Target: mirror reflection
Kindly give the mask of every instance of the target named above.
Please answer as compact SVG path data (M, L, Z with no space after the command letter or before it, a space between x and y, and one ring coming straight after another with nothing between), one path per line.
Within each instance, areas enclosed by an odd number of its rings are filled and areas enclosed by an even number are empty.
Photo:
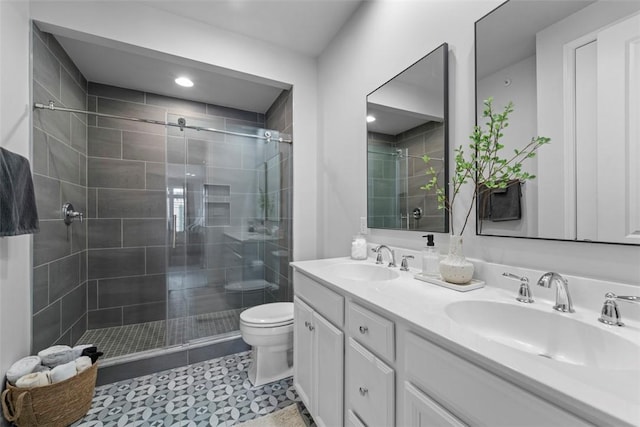
M544 2L533 0L510 0L476 22L476 100L477 124L482 125L482 101L492 96L497 110L512 101L515 109L503 139L509 149L509 141L514 147L536 135L550 136L551 140L524 168L538 177L521 186L519 196L510 201L520 214L498 220L490 218L492 213L478 210L478 234L490 235L632 244L640 244L640 84L640 3L624 1L593 1L571 0Z
M431 160L428 165L438 171L440 186L448 180L447 162L448 142L448 47L446 42L367 96L367 166L368 194L368 228L376 228L448 232L448 220L445 210L438 210L435 190L427 191L420 189L427 181L426 175L427 165L423 159L426 154Z

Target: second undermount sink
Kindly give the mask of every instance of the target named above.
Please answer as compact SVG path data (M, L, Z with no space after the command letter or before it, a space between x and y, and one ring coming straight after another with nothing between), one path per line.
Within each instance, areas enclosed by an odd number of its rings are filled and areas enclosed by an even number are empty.
M485 338L530 354L569 364L605 370L639 370L640 345L613 333L606 327L591 325L571 318L566 315L551 311L544 311L533 308L498 302L473 300L450 303L445 309L448 316L461 326Z
M392 280L399 277L399 272L397 271L381 265L358 263L343 263L328 267L332 273L344 279L360 281L369 281L367 282Z

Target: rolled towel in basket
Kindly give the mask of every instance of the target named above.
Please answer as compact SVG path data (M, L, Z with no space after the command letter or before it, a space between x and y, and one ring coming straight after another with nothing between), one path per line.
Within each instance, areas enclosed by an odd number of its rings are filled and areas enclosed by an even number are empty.
M87 356L81 356L75 360L76 370L78 374L91 367L93 363L91 358Z
M74 359L72 361L55 367L50 371L51 383L55 383L63 381L68 379L76 375L77 371L76 370L76 363Z
M93 344L81 344L83 345L78 345L72 348L74 357L74 360L82 356L83 351L94 346Z
M36 372L25 375L19 378L16 382L16 387L23 388L29 388L45 386L51 384L48 370L45 372Z
M34 368L33 372L49 372L50 370L51 369L47 366L42 365L40 364Z
M41 359L37 356L28 356L19 360L12 365L9 369L6 374L7 379L11 384L15 384L18 379L28 374L32 373L37 366L41 364Z
M52 368L75 360L74 353L73 349L69 346L63 345L55 345L41 351L38 354L42 361L42 364L48 366Z

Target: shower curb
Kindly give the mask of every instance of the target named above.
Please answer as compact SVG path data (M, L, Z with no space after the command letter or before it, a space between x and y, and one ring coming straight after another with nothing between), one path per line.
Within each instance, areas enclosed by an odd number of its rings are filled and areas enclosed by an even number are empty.
M98 370L96 385L104 385L165 370L200 362L211 359L249 350L251 347L243 341L239 334L221 339L201 340L197 342L169 348L144 352L108 360L101 364Z

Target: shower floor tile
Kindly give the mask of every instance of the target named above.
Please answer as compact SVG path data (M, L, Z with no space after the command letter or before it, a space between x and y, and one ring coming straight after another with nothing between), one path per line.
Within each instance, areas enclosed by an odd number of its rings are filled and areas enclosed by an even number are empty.
M76 344L92 344L97 346L104 354L105 359L148 350L162 348L168 345L174 345L205 337L216 336L239 330L239 316L244 309L229 310L173 319L107 328L88 330L82 335Z
M73 427L114 426L186 426L193 427L216 426L230 426L262 416L295 403L299 405L304 420L310 427L315 425L307 410L302 404L290 378L253 388L248 378L247 370L251 360L251 352L247 351L195 364L97 387L94 395L92 407L84 418L73 424Z

